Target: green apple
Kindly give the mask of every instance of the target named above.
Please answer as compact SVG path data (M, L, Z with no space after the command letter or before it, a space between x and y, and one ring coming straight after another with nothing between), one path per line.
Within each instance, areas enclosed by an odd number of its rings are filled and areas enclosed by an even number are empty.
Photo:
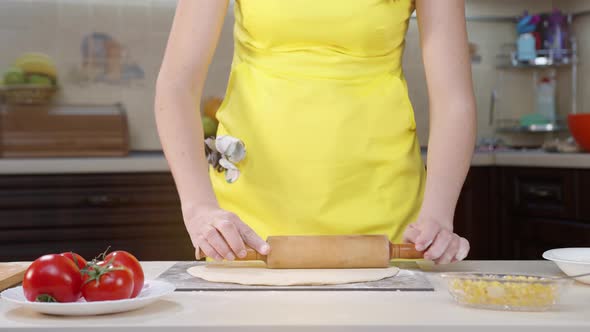
M209 117L207 116L202 116L202 122L205 139L212 136L216 136L217 126L217 122Z
M53 82L51 78L47 76L43 75L36 74L32 74L28 76L28 84L32 85L41 86L52 86Z
M15 67L10 67L4 74L3 78L4 80L4 84L7 85L18 85L25 84L26 82L25 74L22 70L22 69Z

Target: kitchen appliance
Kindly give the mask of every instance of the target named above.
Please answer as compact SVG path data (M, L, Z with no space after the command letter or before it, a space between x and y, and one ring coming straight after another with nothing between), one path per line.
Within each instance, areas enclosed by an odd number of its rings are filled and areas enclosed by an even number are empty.
M25 266L17 264L0 263L0 291L16 285L22 282L26 268Z
M120 104L110 105L0 105L0 157L70 157L125 156L129 151L129 138L127 118L124 108Z
M423 259L423 253L416 250L413 244L391 244L386 235L352 235L350 236L271 236L266 240L273 250L266 256L259 254L252 249L248 249L248 255L244 258L239 258L235 260L261 260L266 262L267 268L280 269L300 269L305 268L310 269L319 268L323 269L354 268L379 268L388 267L391 259ZM201 251L201 257L205 256Z

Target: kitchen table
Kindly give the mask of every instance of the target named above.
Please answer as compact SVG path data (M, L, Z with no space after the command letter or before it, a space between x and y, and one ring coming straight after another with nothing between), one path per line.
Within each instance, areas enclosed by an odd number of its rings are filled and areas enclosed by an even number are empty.
M169 332L206 330L223 331L415 331L425 330L448 331L536 331L590 331L590 286L577 283L572 286L562 299L562 304L552 311L544 312L511 312L482 310L459 306L453 302L438 274L449 271L475 271L501 273L517 273L559 275L559 271L553 262L539 261L466 261L446 266L436 266L426 262L420 264L435 288L434 292L303 291L286 291L177 292L147 307L132 312L94 317L62 317L41 315L9 304L4 301L0 302L0 328L18 331L144 331L165 331ZM143 262L147 279L156 277L176 262Z

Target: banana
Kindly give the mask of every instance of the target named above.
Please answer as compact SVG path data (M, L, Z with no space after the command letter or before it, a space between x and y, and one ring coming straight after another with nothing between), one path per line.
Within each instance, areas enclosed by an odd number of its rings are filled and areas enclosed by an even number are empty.
M51 59L47 55L39 53L26 53L16 60L14 65L17 67L22 69L25 73L30 74L42 74L47 76L55 80L57 77L57 72L56 68Z
M51 56L50 58L47 54L34 52L27 52L29 53L24 53L17 59L17 63L20 59L27 59L32 58L37 59L41 59L51 63L52 61Z

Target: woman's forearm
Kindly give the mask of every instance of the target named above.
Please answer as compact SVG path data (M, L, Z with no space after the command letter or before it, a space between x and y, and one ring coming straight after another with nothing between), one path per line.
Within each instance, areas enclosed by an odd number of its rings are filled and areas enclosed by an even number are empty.
M158 131L163 149L175 181L185 213L204 205L217 204L208 175L208 168L204 148L203 130L198 106L210 62L217 44L228 5L227 0L179 0L170 34L156 86L155 114Z
M475 108L469 101L464 105L459 105L452 110L444 112L432 112L439 116L432 116L427 156L427 177L426 186L422 208L422 213L429 213L429 217L446 222L452 222L455 208L465 177L469 169L474 149L476 131ZM451 228L453 224L444 226Z
M169 164L185 211L190 210L195 206L211 204L217 204L211 185L208 174L208 167L205 156L202 124L197 102L198 96L189 92L188 89L176 88L170 83L163 82L158 84L155 108L155 113L158 130L162 147ZM160 78L165 80L165 76Z
M437 220L446 227L451 227L456 203L467 172L474 149L476 126L476 112L465 18L465 5L464 0L433 1L427 0L416 0L417 10L430 105L430 134L428 147L426 188L421 213L423 218Z

